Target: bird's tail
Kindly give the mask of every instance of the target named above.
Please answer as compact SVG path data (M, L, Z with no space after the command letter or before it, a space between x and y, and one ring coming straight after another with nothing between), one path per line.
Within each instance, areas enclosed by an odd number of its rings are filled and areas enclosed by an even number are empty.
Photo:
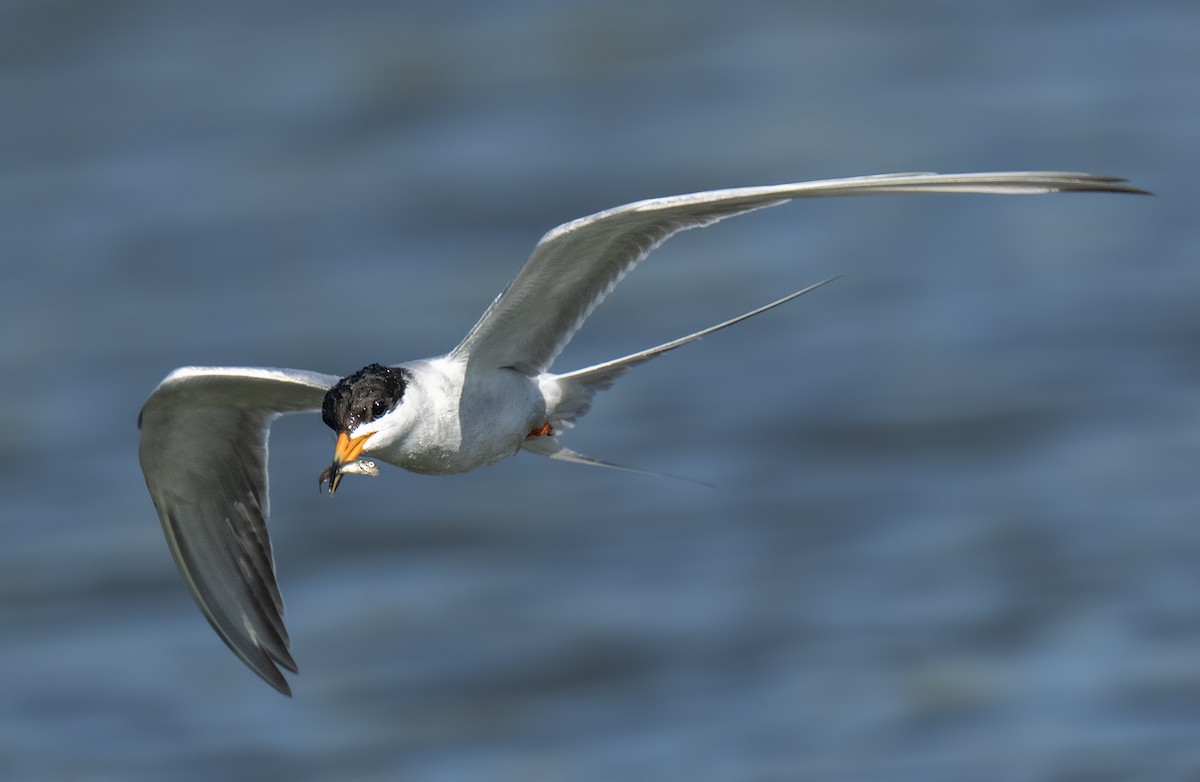
M554 435L574 425L575 420L583 415L590 409L593 397L597 392L608 389L631 368L684 345L763 313L799 297L838 278L834 276L736 317L685 336L633 354L560 375L548 374L542 376L540 383L542 392L547 401L547 418ZM523 449L572 462L628 469L578 454L561 447L550 437L544 436L527 438Z

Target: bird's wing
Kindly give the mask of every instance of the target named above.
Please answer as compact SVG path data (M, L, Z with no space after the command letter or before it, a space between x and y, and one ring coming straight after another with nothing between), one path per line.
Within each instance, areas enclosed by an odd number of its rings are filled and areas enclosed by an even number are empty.
M768 186L718 190L641 201L610 209L563 224L544 235L512 283L500 294L451 355L484 367L510 367L532 377L545 370L594 308L639 261L670 236L682 230L709 225L724 218L783 203L796 198L920 192L955 192L1008 194L1030 194L1066 191L1143 192L1117 178L1070 172L1009 172L941 175L929 173L889 174Z
M277 585L266 523L269 515L267 461L269 426L282 413L319 410L326 390L339 380L334 376L289 369L184 367L169 374L150 396L139 415L141 466L174 560L200 609L223 640L253 670L283 694L291 691L277 665L296 672L282 618L283 605Z

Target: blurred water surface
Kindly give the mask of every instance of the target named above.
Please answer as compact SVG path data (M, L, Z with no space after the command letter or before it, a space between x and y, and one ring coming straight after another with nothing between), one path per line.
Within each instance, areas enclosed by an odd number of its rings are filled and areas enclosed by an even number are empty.
M211 4L7 2L0 5L0 365L0 608L0 777L7 779L947 779L1194 779L1200 776L1200 395L1195 139L1200 135L1200 7L1193 3L750 2ZM696 329L833 274L845 277L792 305L641 368L604 396L566 443L589 454L717 483L714 489L520 457L474 474L436 480L389 470L375 480L349 479L334 501L314 491L332 440L315 416L280 420L272 437L273 536L299 675L292 701L276 695L229 654L194 608L171 563L136 463L136 411L160 377L179 364L283 365L345 374L367 363L428 356L453 346L549 227L636 198L711 188L901 170L1088 170L1131 177L1158 196L908 197L811 202L769 210L671 240L597 312L559 362L564 369L624 354Z

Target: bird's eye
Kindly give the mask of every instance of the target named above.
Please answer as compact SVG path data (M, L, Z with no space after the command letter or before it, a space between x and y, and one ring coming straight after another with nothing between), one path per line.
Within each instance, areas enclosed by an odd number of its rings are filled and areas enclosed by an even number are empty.
M372 403L371 410L371 414L372 420L377 419L382 416L387 412L387 404L382 400L376 400Z

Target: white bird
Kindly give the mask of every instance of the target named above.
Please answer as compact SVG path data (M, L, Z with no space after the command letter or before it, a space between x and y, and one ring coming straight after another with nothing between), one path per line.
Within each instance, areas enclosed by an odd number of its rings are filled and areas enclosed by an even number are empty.
M332 464L321 476L333 494L345 474L378 474L368 456L419 473L443 475L473 470L524 450L570 461L611 466L561 447L556 437L589 410L594 393L610 387L629 368L802 295L823 282L713 327L625 357L563 374L549 372L552 362L593 309L640 260L674 233L799 198L890 193L937 192L1028 194L1068 191L1143 193L1119 178L1064 172L954 174L904 173L720 190L644 200L583 217L553 229L540 240L528 261L456 348L442 356L387 366L374 363L344 378L304 370L230 367L182 367L170 373L153 391L140 413L140 462L172 555L198 606L221 638L243 662L280 692L291 695L280 666L295 673L266 524L268 516L267 443L271 422L283 413L321 411L323 420L338 435Z

